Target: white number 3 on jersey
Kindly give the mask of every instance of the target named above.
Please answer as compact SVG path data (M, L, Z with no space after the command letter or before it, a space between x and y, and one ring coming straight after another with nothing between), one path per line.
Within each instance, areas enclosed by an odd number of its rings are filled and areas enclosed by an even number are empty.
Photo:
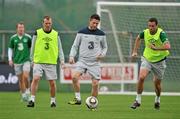
M22 51L24 48L22 43L18 43L18 50Z

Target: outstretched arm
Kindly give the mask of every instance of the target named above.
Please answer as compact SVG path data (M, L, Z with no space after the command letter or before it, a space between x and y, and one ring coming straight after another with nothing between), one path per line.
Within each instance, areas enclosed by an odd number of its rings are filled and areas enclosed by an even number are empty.
M107 51L108 47L107 45L106 36L103 36L103 40L101 41L101 45L102 49L101 54L99 54L96 58L97 60L101 60L102 58L106 56Z
M34 35L33 36L31 44L30 59L33 64L34 49L35 47L35 41L37 37L38 36Z
M133 51L132 53L132 57L136 57L137 55L137 50L139 49L141 41L140 38L139 34L136 38Z
M8 58L9 64L12 68L13 64L12 57L13 53L13 49L12 48L8 48Z
M107 51L108 47L107 44L106 37L105 35L101 43L102 47L102 53L101 54L103 57L106 56Z
M151 49L156 50L162 51L165 50L170 50L171 46L170 47L170 43L165 32L163 30L160 34L161 43L162 41L163 45L160 47L156 46L152 44L150 46Z
M60 37L58 35L58 50L59 48L58 52L61 65L64 65L64 54L61 41Z
M160 50L161 51L166 50L170 50L171 47L169 42L168 41L162 44L164 45L161 47L156 47L155 45L151 44L150 47L151 49L156 50Z
M80 44L81 38L80 40L80 35L81 34L77 33L76 37L70 51L69 59L69 63L72 64L74 64L75 63L74 58L76 55L78 51Z

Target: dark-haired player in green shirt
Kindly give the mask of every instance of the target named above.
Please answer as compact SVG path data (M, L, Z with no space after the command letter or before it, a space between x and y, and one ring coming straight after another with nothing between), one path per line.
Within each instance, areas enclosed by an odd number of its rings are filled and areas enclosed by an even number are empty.
M156 109L160 109L160 104L161 86L161 82L163 78L164 73L166 68L166 58L169 54L170 44L168 40L164 31L160 28L158 28L158 22L156 18L150 18L148 22L148 28L146 29L141 33L137 36L134 47L132 55L132 57L136 57L138 48L139 48L141 39L144 39L145 46L144 50L143 55L141 58L141 64L140 68L139 77L137 84L137 95L135 101L131 107L133 109L135 109L141 105L141 95L143 91L144 85L144 81L150 72L154 73L153 74L153 78L156 96L155 97L154 108Z

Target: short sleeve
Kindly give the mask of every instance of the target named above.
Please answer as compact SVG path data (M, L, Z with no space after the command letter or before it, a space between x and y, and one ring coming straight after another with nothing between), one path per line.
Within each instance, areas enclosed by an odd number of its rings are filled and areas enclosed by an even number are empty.
M14 48L13 39L11 36L8 47L10 48Z
M163 30L160 34L160 38L162 42L163 43L167 41L168 41L168 39L166 34Z
M140 39L144 39L144 31L142 32L140 32L139 35Z

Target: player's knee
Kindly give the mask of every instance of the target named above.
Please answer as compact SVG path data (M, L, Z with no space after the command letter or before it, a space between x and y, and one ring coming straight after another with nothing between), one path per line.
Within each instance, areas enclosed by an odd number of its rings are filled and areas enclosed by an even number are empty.
M23 83L23 79L21 77L19 80L20 83Z
M40 79L41 78L36 76L34 77L33 78L33 82L38 82Z
M80 77L80 75L78 74L73 74L72 78L73 82L77 82Z
M146 77L145 75L141 74L140 73L139 79L140 81L144 81Z
M92 86L94 87L98 87L99 83L99 82L95 80L95 81L92 82Z
M161 80L157 79L155 79L154 82L156 86L160 86L161 84Z
M28 75L24 75L24 79L27 80L28 79Z
M161 88L161 84L155 84L155 86L157 89Z

